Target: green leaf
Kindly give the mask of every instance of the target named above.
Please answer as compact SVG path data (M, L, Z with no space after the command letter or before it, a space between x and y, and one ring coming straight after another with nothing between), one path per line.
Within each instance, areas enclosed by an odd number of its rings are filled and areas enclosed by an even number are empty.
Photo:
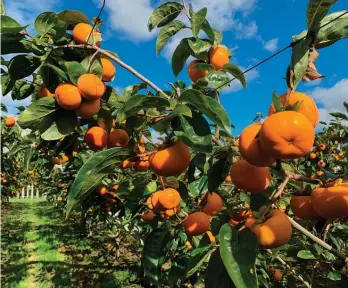
M218 30L213 28L214 36L214 41L213 45L216 46L220 45L222 41L223 37L222 32Z
M117 115L117 119L118 123L120 123L127 118L136 114L141 110L149 108L161 108L170 106L170 105L169 101L165 98L157 96L153 96L135 95L136 96L132 96L118 112Z
M11 91L14 86L16 82L16 81L11 78L7 73L5 73L1 75L1 87L2 95L5 96Z
M80 63L75 61L70 61L72 62L65 62L64 64L66 68L67 72L71 82L75 85L77 85L77 82L80 76L84 74L86 74L87 71L86 70Z
M206 287L213 288L234 288L236 287L231 280L231 279L222 261L220 254L220 249L218 248L211 256L208 265L206 273L205 282Z
M67 25L67 30L73 30L73 29L77 24L82 23L89 23L88 17L86 15L79 11L75 10L65 10L57 14L58 18L62 21L64 21Z
M185 24L180 21L176 20L174 20L162 28L158 35L156 42L156 53L157 55L161 52L162 48L166 45L170 38L176 34L180 31L185 28Z
M3 1L4 0L1 0L0 5L0 13L1 15L5 15L6 13L5 7Z
M255 266L256 256L257 240L255 234L248 229L244 229L239 232L233 227L228 224L224 224L221 228L219 233L220 247L220 255L226 269L236 288L254 288L258 287Z
M178 46L176 48L172 56L172 69L175 76L178 76L179 72L180 73L184 66L186 62L186 61L191 54L190 53L190 48L188 44L188 39L182 39Z
M343 102L345 108L348 113L348 102Z
M107 110L103 107L101 107L98 113L97 118L98 124L106 125L106 129L105 129L108 133L109 134L112 128L113 124L113 118L109 110Z
M30 96L35 91L36 87L34 84L26 82L27 81L21 80L17 80L12 90L11 96L13 100L22 100Z
M148 88L146 83L141 83L139 84L131 85L127 87L124 89L123 90L120 97L123 101L126 101L131 97L137 94L140 90Z
M311 30L317 27L320 22L326 15L330 9L331 7L337 0L310 0L308 4L306 16L308 30Z
M324 26L318 31L315 43L315 47L319 49L330 45L341 39L348 38L348 14L343 15L342 17L335 20L332 20L342 15L345 11L340 11L328 15L320 22L320 26ZM326 24L331 21L332 21L330 24Z
M295 89L305 74L308 65L309 59L309 46L311 42L311 37L307 36L305 39L301 40L298 44L293 47L290 68L292 73L289 74L289 75L289 79L287 79L288 85L289 83L290 88ZM290 76L293 73L293 77Z
M58 109L55 104L55 99L52 97L44 97L32 103L20 116L18 120L18 123L21 128L25 129L30 128L28 129L44 131L49 127L50 127L53 122L55 118L55 113Z
M192 38L188 39L188 44L190 48L190 54L196 58L204 61L208 61L208 53L207 53L211 47L212 46L210 42L206 40L204 40L197 38Z
M151 127L156 131L164 133L168 128L171 121L176 117L180 115L186 116L188 117L192 117L192 113L189 107L183 104L178 104L175 108L170 114L159 121L153 126Z
M239 80L243 87L246 88L246 81L245 76L242 71L239 67L233 64L229 63L224 65L223 70L228 72L229 73L234 77Z
M229 173L232 165L233 159L232 160L233 152L232 148L229 148L228 151L224 157L217 160L209 169L207 175L208 173L208 190L209 192L213 192L224 182Z
M196 64L193 68L192 66L192 70L201 70L214 71L214 69L215 69L213 65L205 63L198 63L200 64Z
M16 108L21 112L23 112L26 108L23 106L17 106Z
M333 112L328 114L330 114L330 115L336 118L339 118L344 120L348 120L348 119L347 115L344 114L340 112Z
M188 267L185 275L185 279L189 278L190 277L195 273L197 272L199 268L203 265L212 252L209 246L207 246L203 248L199 248L195 249L196 251L200 250L200 253L194 254L194 251L192 251Z
M11 79L16 80L18 80L26 77L31 75L40 65L40 60L37 58L31 55L17 55L11 59L8 68L8 72L11 77Z
M213 30L208 21L208 20L205 19L202 24L201 27L202 31L203 30L210 40L211 43L214 44L214 40L215 36L214 30Z
M231 82L229 77L225 72L221 71L211 71L206 75L205 80L208 81L209 85L210 86L217 89L218 87L220 91L221 90L226 87L229 86L230 82Z
M2 112L6 112L7 114L8 111L6 105L3 103L1 103L1 110Z
M45 52L44 47L36 44L36 43L23 39L19 41L13 41L7 42L1 41L1 52L4 56L6 54L23 53L28 53L32 52L36 55L42 56Z
M67 206L66 217L68 217L76 206L82 203L90 194L94 192L103 179L112 171L119 166L119 165L126 157L131 155L132 151L128 149L120 148L113 148L98 152L89 158L79 171L75 179L69 192Z
M97 57L93 62L90 68L89 72L97 76L98 76L98 78L102 79L102 66L100 58ZM81 64L86 71L87 71L90 59L91 59L92 55L87 57L81 62Z
M64 36L66 32L66 23L60 20L56 13L50 12L42 12L36 19L34 24L37 32L41 37L40 40L44 36L48 35L57 40Z
M1 17L1 33L9 33L16 34L25 29L30 25L23 26L20 26L20 24L10 17L2 14Z
M189 191L192 196L195 197L196 197L203 194L208 191L208 179L206 175L204 175L199 179L190 183L188 186Z
M250 198L250 209L253 211L259 211L260 208L268 203L269 201L268 197L263 193L251 193Z
M183 8L184 7L180 4L175 2L168 2L155 9L155 10L150 17L147 24L148 30L151 31L156 27L162 27L168 23L173 20L179 15Z
M25 37L24 35L20 33L17 34L3 33L1 35L1 43L4 44L2 43L7 43L15 41L18 41L24 39Z
M280 97L278 97L278 96L275 90L274 89L272 96L272 101L275 108L276 112L279 112L284 111L284 108L281 102Z
M181 102L190 104L194 106L201 112L207 116L210 120L217 124L228 132L230 129L231 125L227 114L223 107L215 100L211 98L206 96L200 92L196 90L192 89L186 89L182 94L180 98Z
M173 130L178 139L183 141L187 145L195 151L199 152L212 153L212 137L209 124L205 118L201 114L196 112L192 112L192 118L185 116L179 115L174 121Z
M52 69L54 73L58 76L61 81L65 82L69 82L69 80L68 76L63 70L56 66L52 64L48 63L44 63L41 67L48 67ZM46 74L48 77L50 72L46 72L48 73L43 73L44 76Z
M334 271L330 272L327 276L327 278L334 281L338 281L342 279L342 274L338 271Z
M75 112L70 110L60 109L55 113L55 117L54 121L51 125L41 136L42 139L48 141L57 140L64 136L71 134L75 129L77 125L77 117Z
M297 257L299 258L308 260L309 259L317 259L315 255L314 256L310 250L301 250L297 253Z
M159 228L153 230L147 237L144 244L142 262L144 270L144 273L149 280L160 287L161 279L162 270L161 266L163 265L168 249L171 240L171 236L170 231L168 225L164 225Z
M203 8L196 13L192 13L190 21L191 21L191 26L192 32L195 37L197 37L200 31L202 26L206 19L207 12L207 8Z

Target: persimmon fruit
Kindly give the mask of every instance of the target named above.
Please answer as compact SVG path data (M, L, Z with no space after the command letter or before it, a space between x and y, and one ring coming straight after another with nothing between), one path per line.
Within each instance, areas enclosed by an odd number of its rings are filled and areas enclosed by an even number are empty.
M89 129L85 134L84 139L85 143L93 150L96 151L101 150L106 147L108 139L108 135L106 131L98 126L94 126Z
M200 78L204 78L208 73L208 71L206 70L193 69L197 64L204 63L204 62L196 60L193 60L188 66L188 72L189 78L190 78L192 82L197 83L197 82Z
M40 98L45 97L55 97L55 93L51 93L45 86L41 86L38 90L37 93Z
M8 127L13 127L15 125L16 121L13 117L7 116L5 119L5 126Z
M95 75L90 73L89 73L81 75L78 79L77 84L78 91L80 92L81 96L85 98L87 100L96 100L101 98L105 92L106 88L105 84Z
M292 196L291 200L290 201L290 206L292 211L294 215L304 220L317 220L322 218L314 209L312 205L311 196Z
M311 149L313 145L315 136L314 127L304 115L298 112L292 111L282 111L274 114L268 117L263 123L260 132L260 142L263 149L266 153L276 159L295 159L306 155Z
M67 110L74 110L80 107L82 100L81 95L77 87L71 84L67 83L61 83L63 84L59 84L55 91L56 100L58 104L58 105Z
M205 233L209 230L210 222L209 216L206 213L202 212L195 212L188 215L183 222L183 226L186 231L189 235L195 236L204 234Z
M222 197L221 199L220 195L214 192L210 193L211 192L208 192L203 195L203 201L207 201L202 209L202 212L206 213L208 215L212 216L216 215L221 211L223 204Z
M229 63L229 53L226 47L220 45L216 47L212 47L209 51L209 63L214 66L215 70L221 70L225 64Z
M95 42L95 45L99 47L100 46L101 38L101 33L94 29L92 33L92 31L93 27L90 25L86 23L78 23L74 28L72 34L73 40L78 44L86 44L88 39L89 35L91 35L90 38L92 42ZM94 39L95 41L92 40Z
M177 141L170 147L159 151L151 155L150 159L150 167L152 171L158 175L163 176L174 176L181 173L189 166L190 160L190 152L188 146L181 141Z
M128 145L129 139L128 133L125 130L121 129L116 129L112 131L111 131L108 138L108 146L109 148L118 147L125 147Z
M99 112L100 108L100 99L96 99L98 100L94 100L86 101L88 100L83 101L80 107L75 110L75 111L77 115L78 116L84 119L88 119L91 118Z
M262 167L266 167L272 164L275 160L264 151L260 143L260 139L259 139L258 135L262 126L262 123L254 123L245 128L242 132L239 139L239 150L244 159L249 163L255 166Z
M271 180L271 174L269 170L265 167L257 167L250 164L244 160L239 160L233 164L230 171L230 175L232 179L232 183L239 189L245 190L249 192L262 192L267 189L270 184Z
M112 62L109 59L105 58L101 58L102 72L102 81L107 82L109 82L113 80L116 73L116 69Z

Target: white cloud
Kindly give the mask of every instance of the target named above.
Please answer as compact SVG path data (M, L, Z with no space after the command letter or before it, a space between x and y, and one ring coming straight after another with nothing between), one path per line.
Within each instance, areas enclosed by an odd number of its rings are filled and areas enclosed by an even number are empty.
M263 47L264 49L269 51L272 52L276 51L278 48L278 46L279 38L276 38L272 39L268 41L262 41Z
M231 82L229 87L224 89L223 92L224 94L238 91L242 89L243 89L243 87L240 83L239 80L236 79ZM254 80L258 79L259 78L259 74L258 70L254 69L245 74L245 76L247 84ZM244 68L246 67L239 66L239 68L243 71L244 71L250 67Z
M254 37L257 33L258 31L258 27L255 21L248 22L250 23L245 24L241 22L237 22L234 27L234 28L236 31L236 38L239 39L250 39Z
M312 96L319 105L322 106L319 110L320 114L320 120L325 122L329 122L333 117L328 113L337 112L346 112L342 102L347 101L348 97L348 78L339 81L333 86L331 88L317 87L307 94ZM322 126L318 125L319 130Z
M106 1L106 10L108 14L108 24L109 28L116 31L123 33L122 37L125 39L136 42L145 41L151 40L156 34L154 32L150 33L147 29L147 22L155 7L152 7L151 0L119 0L117 1ZM94 0L94 2L100 3L100 0Z
M303 85L307 87L311 87L316 86L321 84L322 80L322 78L318 78L318 79L312 81L306 82L303 83Z
M56 10L54 9L60 1L57 0L47 0L43 1L33 0L5 0L4 3L6 11L6 15L7 15L16 20L19 24L24 25L30 24L29 28L28 26L29 31L33 31L34 27L33 23L34 23L36 17L42 12Z

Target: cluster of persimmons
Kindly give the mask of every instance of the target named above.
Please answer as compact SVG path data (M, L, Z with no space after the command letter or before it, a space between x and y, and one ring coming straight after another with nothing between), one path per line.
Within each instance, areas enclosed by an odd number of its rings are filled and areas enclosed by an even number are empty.
M102 68L102 79L91 73L87 73L80 76L77 81L77 85L70 83L62 83L58 85L53 93L45 86L40 87L37 92L39 97L55 97L57 104L64 109L69 110L74 110L78 116L84 119L89 119L98 113L100 108L100 100L106 90L105 82L112 81L117 70L110 60L101 56L100 61ZM92 34L92 28L89 24L81 23L76 25L72 34L73 39L76 44L86 44L87 38L92 38L99 34L95 29ZM98 47L100 42L97 42Z

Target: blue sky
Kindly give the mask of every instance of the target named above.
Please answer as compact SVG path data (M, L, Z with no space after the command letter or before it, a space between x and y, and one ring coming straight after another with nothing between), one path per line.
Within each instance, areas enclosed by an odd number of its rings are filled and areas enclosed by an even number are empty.
M291 36L299 33L307 27L305 17L307 1L301 0L270 0L266 1L256 0L191 0L196 11L204 7L208 7L208 18L213 26L223 31L223 44L227 46L233 50L232 63L239 65L243 68L247 68L290 43ZM156 31L147 32L146 22L152 11L161 1L139 0L107 0L106 8L101 17L105 23L102 27L103 39L102 48L113 50L118 53L121 59L162 88L169 89L168 82L174 82L178 79L190 83L185 69L176 79L171 71L170 58L174 49L184 33L173 39L158 57L155 52ZM280 94L286 90L286 84L283 78L290 59L291 51L289 50L247 74L247 89L241 89L237 82L233 83L231 88L221 96L221 100L230 117L231 122L237 127L233 134L238 134L243 128L251 123L257 112L266 114L271 100L272 91L276 90ZM348 50L348 40L343 40L329 47L319 50L320 56L316 63L319 72L327 76L320 81L300 85L297 90L313 96L320 108L321 120L327 121L330 117L328 113L343 110L342 101L348 101L348 58L342 53ZM100 0L48 0L44 1L30 0L4 0L8 15L16 19L22 24L32 24L37 14L44 11L52 11L57 12L67 9L73 9L80 10L91 18L99 14ZM139 82L133 75L117 66L117 72L113 85L119 89ZM10 113L16 113L15 107L29 102L15 103L7 96L3 102L10 105ZM330 12L348 9L348 2L340 0L334 6Z

